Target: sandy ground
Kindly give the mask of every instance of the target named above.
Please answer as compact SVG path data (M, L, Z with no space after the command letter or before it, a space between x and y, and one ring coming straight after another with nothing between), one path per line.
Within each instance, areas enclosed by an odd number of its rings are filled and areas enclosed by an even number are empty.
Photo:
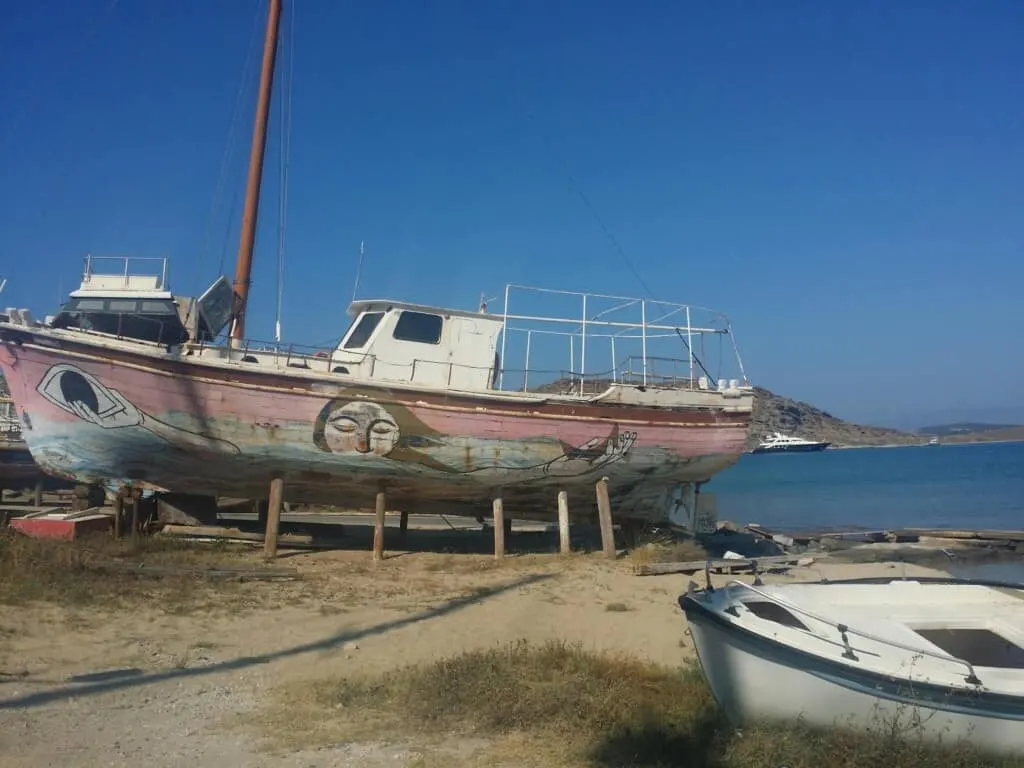
M684 575L635 577L629 560L605 561L596 556L519 555L496 564L485 556L399 553L374 566L367 551L287 553L279 565L298 568L308 578L298 582L244 584L219 599L215 591L193 606L146 604L127 610L77 610L47 605L0 609L0 766L262 766L400 766L416 762L413 752L384 744L345 745L284 753L269 752L260 730L259 713L285 682L379 670L524 638L534 642L562 638L591 648L620 651L667 665L681 665L693 652L677 599L691 577ZM904 566L889 563L843 564L823 562L768 579L800 580L903 573ZM905 566L907 575L937 573L917 566Z

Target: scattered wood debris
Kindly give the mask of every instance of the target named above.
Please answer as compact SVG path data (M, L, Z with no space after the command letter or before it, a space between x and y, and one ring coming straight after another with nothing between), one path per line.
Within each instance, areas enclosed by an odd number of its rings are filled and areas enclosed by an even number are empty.
M263 545L265 538L264 533L244 531L234 528L215 526L202 526L167 524L157 534L197 540L224 541ZM278 543L281 548L304 549L327 549L342 548L346 543L344 539L304 534L278 534Z
M635 575L658 575L676 573L692 573L709 569L713 572L730 574L754 570L761 572L781 571L796 567L806 567L815 561L815 557L805 556L790 556L784 555L755 558L728 558L675 562L638 564L634 569Z

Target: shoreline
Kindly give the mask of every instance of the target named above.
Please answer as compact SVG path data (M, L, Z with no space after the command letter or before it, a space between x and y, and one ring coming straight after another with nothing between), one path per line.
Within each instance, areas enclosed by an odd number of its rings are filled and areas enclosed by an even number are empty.
M855 445L833 445L826 449L827 451L878 448L936 447L972 446L981 445L1006 444L1024 444L1024 440L1020 439L1007 439L1005 440L965 440L945 442L941 442L936 445L931 445L927 443L897 443L877 444Z

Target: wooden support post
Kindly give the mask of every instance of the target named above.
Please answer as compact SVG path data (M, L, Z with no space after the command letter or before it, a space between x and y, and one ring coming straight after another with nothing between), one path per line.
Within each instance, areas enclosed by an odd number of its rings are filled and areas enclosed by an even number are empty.
M124 511L124 492L123 488L119 488L113 504L114 517L113 522L113 534L116 539L122 538L122 530Z
M505 525L502 498L499 496L493 499L492 507L494 534L494 555L495 559L500 559L504 557L505 551Z
M400 522L399 526L400 540L404 543L406 539L407 535L409 517L409 513L404 510L400 512Z
M284 483L282 478L276 477L271 480L267 511L267 518L264 536L264 557L270 559L276 557L278 544L281 511L283 500Z
M571 553L569 513L568 508L567 492L563 490L558 493L557 499L558 505L558 518L560 549L560 553L564 555Z
M610 501L608 491L608 477L602 477L596 484L596 491L600 525L603 554L610 559L614 559L616 555Z
M381 487L376 496L376 503L373 542L373 560L378 561L383 560L386 495L383 487Z
M141 496L141 489L137 488L133 488L131 494L132 501L131 538L133 545L137 545L139 536L139 508Z
M694 496L693 513L691 523L691 535L696 535L698 532L698 522L700 518L699 513L699 503L702 483L697 482L694 487Z
M43 479L38 479L35 485L34 492L34 506L39 507L43 507Z

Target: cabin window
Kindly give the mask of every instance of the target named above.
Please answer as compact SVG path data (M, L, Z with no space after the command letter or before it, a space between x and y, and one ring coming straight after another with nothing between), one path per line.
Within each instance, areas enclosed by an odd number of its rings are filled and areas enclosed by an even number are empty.
M975 666L1017 669L1024 669L1024 649L988 629L955 629L941 628L939 629L914 629L915 632L950 655L963 660Z
M760 601L745 601L744 606L752 613L760 618L794 628L807 630L807 627L795 616L790 611L774 602Z
M140 301L140 312L148 314L176 314L176 310L171 302L163 301Z
M101 299L77 299L69 309L84 311L101 311L105 309L105 302Z
M408 341L429 344L439 344L441 335L443 321L442 316L413 311L402 311L395 326L392 337L397 340Z
M344 349L355 349L362 348L368 341L373 332L376 328L383 316L384 312L368 312L362 315L362 316L344 344Z
M185 341L189 335L178 317L174 301L169 299L103 298L72 298L62 309L53 322L54 328L80 328L118 336L165 344L176 344Z

